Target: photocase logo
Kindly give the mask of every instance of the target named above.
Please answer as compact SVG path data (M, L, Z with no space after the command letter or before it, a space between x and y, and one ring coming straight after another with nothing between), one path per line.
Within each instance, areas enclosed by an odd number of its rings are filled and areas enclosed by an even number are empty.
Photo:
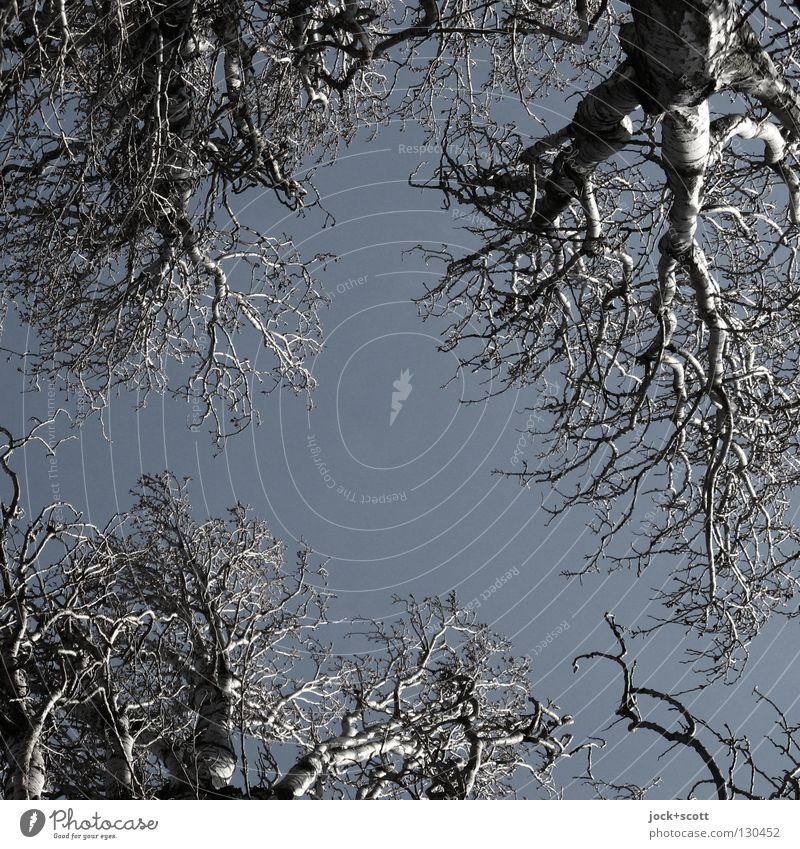
M42 830L45 824L46 819L45 815L41 810L35 809L30 809L22 814L20 821L20 829L23 835L27 837L33 837L39 834Z
M413 376L407 368L401 371L399 379L393 382L394 389L391 400L391 410L389 424L392 425L400 412L404 403L410 395L413 387L410 381Z

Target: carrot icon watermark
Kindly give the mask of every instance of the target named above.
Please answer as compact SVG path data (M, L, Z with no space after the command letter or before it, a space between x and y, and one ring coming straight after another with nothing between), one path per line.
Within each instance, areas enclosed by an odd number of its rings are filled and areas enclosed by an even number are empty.
M401 370L399 379L393 382L393 390L391 401L391 409L389 423L391 427L402 408L403 404L409 397L413 388L411 382L412 375L408 369Z

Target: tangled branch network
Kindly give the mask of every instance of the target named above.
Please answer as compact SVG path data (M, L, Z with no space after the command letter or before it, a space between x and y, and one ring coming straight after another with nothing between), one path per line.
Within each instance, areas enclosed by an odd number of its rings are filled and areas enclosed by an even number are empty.
M784 7L790 24L767 20L759 34L732 2L658 3L638 0L614 31L623 60L581 98L570 123L526 146L515 127L452 119L434 185L453 201L479 210L482 247L465 257L439 252L447 264L444 281L430 294L431 310L456 305L448 345L470 345L466 364L502 370L508 386L550 379L549 415L537 434L544 451L513 476L550 485L562 496L559 507L583 505L595 510L598 545L585 570L626 565L639 572L655 563L669 563L672 577L658 591L665 612L655 625L676 624L710 638L700 654L712 675L738 675L750 641L775 610L793 616L798 535L790 498L797 485L798 336L797 235L800 195L794 155L800 129L800 97L789 75L798 11ZM640 107L643 113L635 128L631 116ZM589 38L589 20L577 40ZM478 318L482 322L479 334L469 327Z

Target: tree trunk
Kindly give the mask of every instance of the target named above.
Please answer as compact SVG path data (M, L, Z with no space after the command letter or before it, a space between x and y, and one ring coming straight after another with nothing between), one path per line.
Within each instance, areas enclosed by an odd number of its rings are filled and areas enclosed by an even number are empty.
M583 99L576 111L570 130L574 146L557 158L536 211L536 228L545 232L574 198L599 164L623 148L631 134L627 116L639 105L652 114L665 114L664 140L668 182L676 198L670 220L677 233L677 241L668 247L680 252L690 249L688 234L694 230L709 142L707 99L715 91L727 87L758 99L781 122L788 135L800 138L800 97L781 76L749 25L742 21L730 0L631 0L633 20L620 28L620 39L629 59Z
M230 673L222 673L216 681L210 681L199 684L195 690L194 702L198 715L196 730L194 757L194 766L199 786L208 788L219 789L228 784L235 771L237 760L231 741L233 726L233 681Z
M729 0L630 0L633 22L622 26L620 33L622 44L636 73L637 82L643 91L643 105L646 111L656 114L668 112L677 107L696 106L704 100L717 88L725 66L737 45L737 11Z
M800 97L782 78L750 26L730 0L631 0L633 23L622 26L620 36L643 92L643 107L654 114L668 112L677 107L698 105L714 91L727 87L759 99L795 138L800 136Z
M115 799L129 799L133 797L133 762L134 738L130 730L130 720L125 714L116 717L113 729L109 729L108 738L109 754L106 761L107 777L107 790L108 798Z
M5 743L9 772L5 783L4 796L9 800L40 799L44 790L46 775L45 759L38 735L31 733L21 733L11 736Z
M42 724L33 720L30 714L31 708L29 677L25 669L18 643L13 648L5 645L0 648L0 695L5 703L6 719L0 727L0 740L5 751L8 767L4 788L4 798L9 799L40 799L43 792L46 780L45 759L41 744ZM57 699L60 691L56 691L51 698L51 706Z

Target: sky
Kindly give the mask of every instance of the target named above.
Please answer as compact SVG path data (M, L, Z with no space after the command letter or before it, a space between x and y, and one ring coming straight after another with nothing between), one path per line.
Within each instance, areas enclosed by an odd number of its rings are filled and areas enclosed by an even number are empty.
M142 410L130 393L113 398L101 421L92 417L75 433L59 418L57 436L71 436L51 459L35 448L24 455L25 493L32 507L57 497L71 502L98 524L131 504L129 492L139 475L168 469L192 479L191 490L198 515L217 515L237 501L246 504L291 546L301 539L328 561L329 587L336 595L332 615L391 619L393 595L443 596L452 591L475 609L478 619L512 640L516 652L532 656L536 691L576 717L575 737L604 734L610 744L595 756L595 771L610 780L642 781L663 777L653 796L672 799L694 781L701 765L687 752L673 752L657 762L664 747L644 732L628 736L620 726L604 731L613 719L620 692L617 670L599 660L572 671L573 656L614 645L602 615L610 610L622 624L643 624L659 609L649 600L673 564L665 564L640 577L628 572L568 579L561 572L576 570L594 544L585 511L573 510L550 518L553 494L540 487L524 488L492 471L513 468L514 458L535 448L521 431L538 398L536 387L508 391L481 403L463 403L500 387L486 384L487 376L458 373L456 353L439 351L444 324L434 318L423 322L414 300L438 280L438 267L427 264L417 245L468 250L473 243L456 218L465 212L442 209L440 195L409 187L408 176L427 157L433 165L437 155L413 149L425 140L420 132L391 125L371 141L357 138L333 167L319 170L316 183L336 224L322 229L322 215L293 219L265 192L246 212L269 233L291 232L304 255L333 252L340 258L320 273L332 304L323 314L326 342L312 366L318 386L310 409L307 397L280 392L258 398L262 423L228 440L219 452L206 432L188 431L186 403L153 396ZM797 658L791 623L775 619L757 642L748 671L735 685L687 694L686 701L713 726L752 731L769 727L772 718L751 697L756 684L797 717ZM701 683L686 661L684 633L667 629L631 644L640 681L675 693ZM43 383L38 392L25 392L26 377L14 362L1 365L5 424L21 434L30 415L43 416L64 401L56 387ZM11 348L28 342L25 329L7 323L3 344ZM590 788L565 778L567 797L591 797ZM536 795L534 786L520 786L521 795ZM265 355L254 347L250 355L256 362Z

